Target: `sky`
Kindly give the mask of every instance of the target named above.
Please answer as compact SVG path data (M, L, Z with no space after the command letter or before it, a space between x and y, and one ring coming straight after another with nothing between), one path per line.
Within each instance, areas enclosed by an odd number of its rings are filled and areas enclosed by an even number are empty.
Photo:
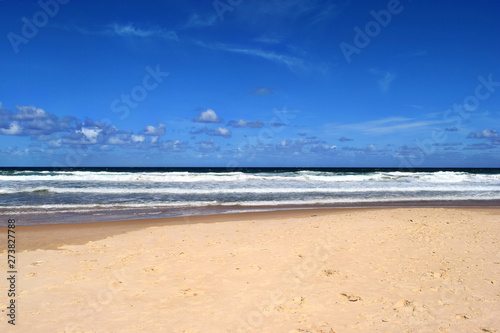
M174 0L166 1L0 0L0 166L79 167L83 166L248 167L500 167L500 19L500 2L493 0L408 0L372 1L352 0L326 1Z

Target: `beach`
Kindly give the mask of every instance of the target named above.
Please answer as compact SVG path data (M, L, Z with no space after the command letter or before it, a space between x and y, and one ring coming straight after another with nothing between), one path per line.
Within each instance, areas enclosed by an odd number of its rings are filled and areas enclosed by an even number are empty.
M334 209L298 210L78 224L26 226L16 226L17 265L15 326L7 324L7 283L1 285L2 332L23 332L35 329L39 332L309 332L496 332L500 329L500 252L500 209L494 208L411 208ZM7 272L6 228L2 227L2 271Z

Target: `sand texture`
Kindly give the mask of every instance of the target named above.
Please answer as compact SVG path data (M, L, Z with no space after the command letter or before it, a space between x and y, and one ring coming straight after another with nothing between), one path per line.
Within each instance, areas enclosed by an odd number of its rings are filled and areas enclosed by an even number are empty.
M25 244L26 250L18 253L18 286L16 327L6 324L7 283L0 284L1 332L330 332L500 332L500 209L397 208L392 209L344 210L333 211L311 210L289 213L232 215L231 219L211 217L209 223L169 223L168 219L157 225L120 232L86 242L82 241L53 248L46 246L36 250ZM0 265L2 272L7 272L5 246ZM56 239L56 227L50 234ZM4 231L2 244L6 244Z

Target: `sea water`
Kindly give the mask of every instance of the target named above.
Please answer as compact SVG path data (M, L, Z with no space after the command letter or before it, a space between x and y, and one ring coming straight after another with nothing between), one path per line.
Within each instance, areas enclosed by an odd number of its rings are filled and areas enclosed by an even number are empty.
M25 224L56 223L67 223L143 217L195 215L214 213L272 210L287 208L383 206L406 205L435 205L439 203L450 205L485 205L496 206L500 201L500 169L419 169L415 170L368 168L250 168L231 170L224 168L70 168L62 169L40 168L0 168L0 214L4 217L25 220Z

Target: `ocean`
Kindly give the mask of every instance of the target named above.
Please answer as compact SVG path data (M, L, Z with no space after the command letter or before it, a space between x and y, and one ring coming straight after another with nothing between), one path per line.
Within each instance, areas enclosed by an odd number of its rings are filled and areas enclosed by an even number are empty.
M412 170L383 168L246 168L231 170L224 168L67 168L63 169L45 168L0 168L0 213L4 220L15 218L19 225L91 222L130 219L274 210L282 209L391 206L500 206L500 168L492 169L416 169Z

